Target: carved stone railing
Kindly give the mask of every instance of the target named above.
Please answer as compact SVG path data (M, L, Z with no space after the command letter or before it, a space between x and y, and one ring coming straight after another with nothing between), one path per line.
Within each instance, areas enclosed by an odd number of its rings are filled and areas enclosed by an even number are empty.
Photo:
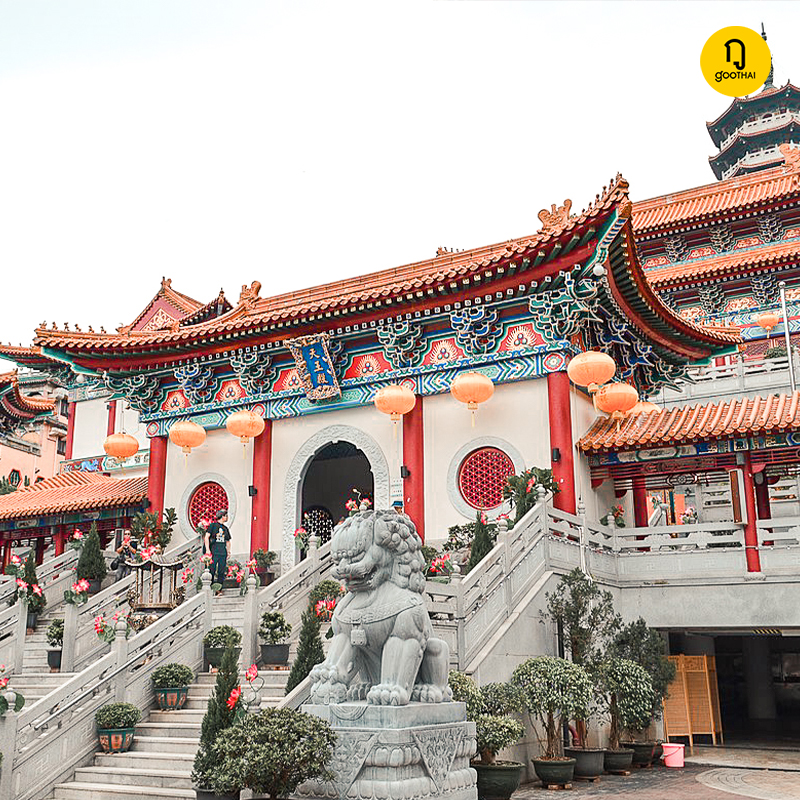
M54 785L69 778L77 767L89 762L98 747L93 715L105 703L120 701L131 702L144 711L152 706L153 698L150 677L152 670L165 663L180 662L198 670L202 664L202 635L211 620L210 580L204 591L191 598L138 634L125 639L126 623L118 623L111 652L99 658L53 692L17 713L9 711L0 720L0 750L3 754L3 766L0 775L0 797L18 800L38 800L49 795Z

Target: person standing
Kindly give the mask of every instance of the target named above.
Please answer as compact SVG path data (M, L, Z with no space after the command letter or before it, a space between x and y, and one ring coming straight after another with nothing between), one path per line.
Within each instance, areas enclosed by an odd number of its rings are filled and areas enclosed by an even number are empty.
M216 583L222 586L225 578L227 566L227 560L230 554L230 544L231 536L228 528L225 524L228 518L226 509L220 509L216 515L216 521L209 525L205 538L206 552L210 553L212 557L211 571L212 583Z

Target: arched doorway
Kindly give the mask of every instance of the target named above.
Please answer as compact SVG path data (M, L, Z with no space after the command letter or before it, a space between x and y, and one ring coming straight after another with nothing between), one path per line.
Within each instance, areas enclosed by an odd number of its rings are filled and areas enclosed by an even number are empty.
M320 536L322 543L328 541L334 526L348 514L344 504L354 495L353 488L372 501L374 494L374 482L369 461L364 453L351 442L340 441L328 444L318 451L309 464L303 479L301 509L303 525L310 533Z

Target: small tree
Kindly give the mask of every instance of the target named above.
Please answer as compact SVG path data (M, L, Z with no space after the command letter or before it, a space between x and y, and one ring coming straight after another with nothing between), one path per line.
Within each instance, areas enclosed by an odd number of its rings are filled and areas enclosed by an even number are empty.
M552 760L558 758L560 749L559 724L561 719L577 718L582 719L588 718L593 695L592 683L586 671L580 666L561 658L543 656L530 659L517 667L512 674L511 683L519 688L540 742L542 760Z
M77 575L78 579L103 581L107 574L107 566L101 550L99 537L96 523L92 522L89 532L84 538L84 542L77 566Z
M16 491L17 487L13 484L9 482L7 477L2 477L4 478L0 478L0 495L8 494Z
M166 508L160 518L156 513L140 512L135 515L131 523L131 536L139 541L141 546L150 545L158 545L165 550L172 538L172 532L177 521L177 515L174 508Z
M317 615L312 605L303 612L301 619L301 629L299 637L298 649L287 681L286 694L288 694L307 677L315 665L322 662L325 657L322 640L320 635L321 627L321 620Z
M653 699L654 695L651 681L646 671L639 665L626 659L612 658L603 664L600 670L600 686L604 704L610 718L609 749L618 750L620 746L620 737L623 729L640 730L647 726L652 718Z
M213 747L213 755L217 768L212 778L211 787L218 795L248 787L257 795L267 795L273 800L292 796L300 784L310 779L333 780L335 776L326 768L332 758L337 736L328 722L302 712L285 708L271 708L245 718L238 724L220 733Z
M231 693L239 685L238 672L238 658L236 648L229 646L225 650L217 676L214 691L208 702L206 714L202 720L200 742L195 758L192 779L199 788L210 789L217 769L213 746L218 735L233 724L236 718L236 707L228 704Z
M21 571L21 577L22 585L18 584L15 600L21 598L27 603L28 612L39 614L47 604L46 598L38 582L36 571L36 565L34 551L30 550ZM18 582L20 579L18 571Z
M493 549L494 545L488 526L485 514L482 512L478 512L475 524L473 541L471 546L469 559L466 566L465 573L468 573Z
M557 494L560 490L553 476L551 469L533 468L524 471L519 475L510 476L506 477L506 484L503 488L503 498L510 500L515 510L515 523L519 521L538 501L537 487L542 486L550 493Z

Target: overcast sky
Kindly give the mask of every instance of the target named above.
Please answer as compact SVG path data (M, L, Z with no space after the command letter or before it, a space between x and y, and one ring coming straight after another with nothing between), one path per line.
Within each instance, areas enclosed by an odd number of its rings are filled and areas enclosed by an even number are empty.
M157 290L162 274L173 278L173 287L206 303L223 287L234 304L243 284L259 279L265 296L432 257L438 246L469 248L535 232L538 210L568 197L581 210L618 170L629 180L634 200L714 181L706 159L715 151L703 123L718 116L730 102L703 81L698 58L707 37L724 25L767 26L777 83L800 79L799 2L346 2L247 2L243 0L0 0L0 252L4 297L0 341L28 344L41 320L113 327L131 321Z

